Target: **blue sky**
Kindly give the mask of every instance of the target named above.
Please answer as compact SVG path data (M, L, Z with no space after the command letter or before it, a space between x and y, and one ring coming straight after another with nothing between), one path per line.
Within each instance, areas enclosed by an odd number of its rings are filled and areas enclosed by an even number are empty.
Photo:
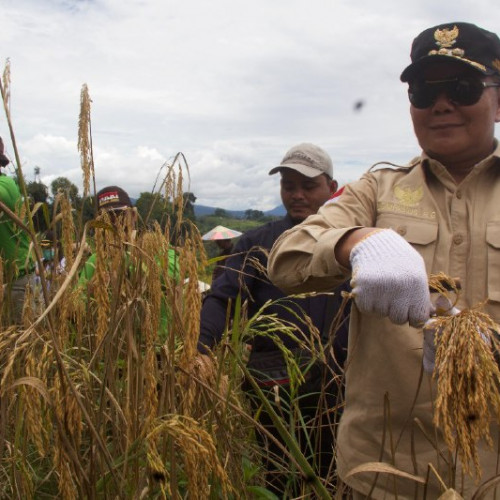
M451 4L431 1L373 0L255 0L244 2L233 0L70 0L0 0L3 21L0 33L0 62L11 61L11 111L25 176L31 181L35 165L41 168L41 178L46 184L63 175L82 187L77 142L80 90L86 82L92 99L92 129L98 188L110 184L121 184L133 197L152 189L159 169L181 151L189 164L190 186L184 186L196 194L198 203L232 209L269 209L279 204L279 178L266 174L292 145L305 141L319 144L331 154L336 177L340 184L356 179L375 162L383 160L404 164L419 153L409 117L405 85L399 82L399 74L408 63L411 41L421 30L442 22L469 21L500 33L500 12L496 0L456 1ZM2 114L0 129L9 155L13 155L6 121ZM356 112L353 105L362 98L364 106Z

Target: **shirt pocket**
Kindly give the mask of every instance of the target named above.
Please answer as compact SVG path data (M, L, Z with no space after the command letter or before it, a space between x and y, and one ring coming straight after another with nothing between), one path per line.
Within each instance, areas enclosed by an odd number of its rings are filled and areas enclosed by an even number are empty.
M410 218L393 214L382 214L377 220L377 227L392 229L400 235L416 249L422 257L425 263L427 271L430 272L433 268L433 262L437 244L438 232L438 223L434 221Z
M500 224L499 220L494 222L488 222L486 229L487 255L487 272L488 294L488 298L493 301L500 302Z

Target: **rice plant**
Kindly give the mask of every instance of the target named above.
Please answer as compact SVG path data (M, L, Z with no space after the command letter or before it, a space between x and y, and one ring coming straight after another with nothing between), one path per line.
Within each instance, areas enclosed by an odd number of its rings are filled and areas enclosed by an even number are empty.
M67 261L64 272L42 277L26 301L23 326L0 322L0 498L273 498L263 464L270 459L289 479L290 498L332 498L339 486L334 463L322 478L318 473L317 452L321 444L321 433L310 434L310 426L336 428L343 404L320 403L313 418L304 415L300 407L308 374L318 362L323 366L323 386L343 386L342 376L325 362L332 352L331 344L323 345L308 315L294 312L311 333L305 338L295 326L267 312L269 304L249 318L244 304L237 300L221 343L209 356L200 356L197 351L201 298L197 281L207 276L208 262L197 227L184 217L184 184L190 175L186 158L180 152L170 163L163 166L153 189L167 200L164 225L152 224L146 218L133 227L129 218L116 225L105 216L83 225L65 192L57 194L49 225L57 235ZM479 309L453 319L461 324L442 323L444 344L452 344L494 376L486 381L477 373L465 383L462 372L450 371L452 350L438 347L440 395L436 423L443 428L449 446L477 472L473 440L484 437L484 421L471 422L461 410L472 402L462 398L457 409L450 403L450 389L464 383L474 384L474 404L488 420L488 407L498 419L498 396L491 397L499 379L489 357L452 332L464 330L486 331L493 326ZM286 362L291 383L286 388L273 386L263 390L247 367L248 345L256 335L274 339ZM91 128L91 101L88 86L82 87L78 142L86 195L96 191ZM41 268L39 235L34 232L29 205L20 216L6 212L31 238L34 258ZM24 182L9 107L10 69L7 65L1 88L21 186ZM305 364L274 334L278 331L294 340L308 356ZM404 474L385 464L367 464L365 469L390 474ZM95 257L95 271L89 280L81 277L90 253ZM280 436L270 433L259 417L268 415ZM258 434L280 451L272 454L257 439ZM174 273L169 256L173 250L177 259ZM243 392L243 383L252 388L252 399ZM341 314L331 328L334 336ZM420 484L426 480L416 476L412 479ZM289 308L286 299L279 306Z

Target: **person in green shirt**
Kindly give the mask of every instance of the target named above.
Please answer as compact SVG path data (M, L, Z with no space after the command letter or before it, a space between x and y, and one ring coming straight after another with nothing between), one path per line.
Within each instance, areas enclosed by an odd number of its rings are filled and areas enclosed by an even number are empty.
M2 267L2 285L4 289L2 304L2 315L8 324L22 324L26 287L31 282L34 264L30 256L30 244L28 234L13 221L0 205L0 256ZM7 176L0 169L0 202L19 217L23 202L19 188L14 179ZM0 168L5 168L10 162L5 153L3 140L0 136Z

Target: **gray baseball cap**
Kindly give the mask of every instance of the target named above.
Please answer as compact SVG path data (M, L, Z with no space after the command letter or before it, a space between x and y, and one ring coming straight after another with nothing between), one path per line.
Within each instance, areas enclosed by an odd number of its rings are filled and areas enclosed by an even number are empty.
M273 168L269 171L269 175L272 175L284 168L290 168L308 177L316 177L322 174L326 174L333 180L333 166L331 158L322 148L310 143L301 143L289 149L282 160L280 165Z

